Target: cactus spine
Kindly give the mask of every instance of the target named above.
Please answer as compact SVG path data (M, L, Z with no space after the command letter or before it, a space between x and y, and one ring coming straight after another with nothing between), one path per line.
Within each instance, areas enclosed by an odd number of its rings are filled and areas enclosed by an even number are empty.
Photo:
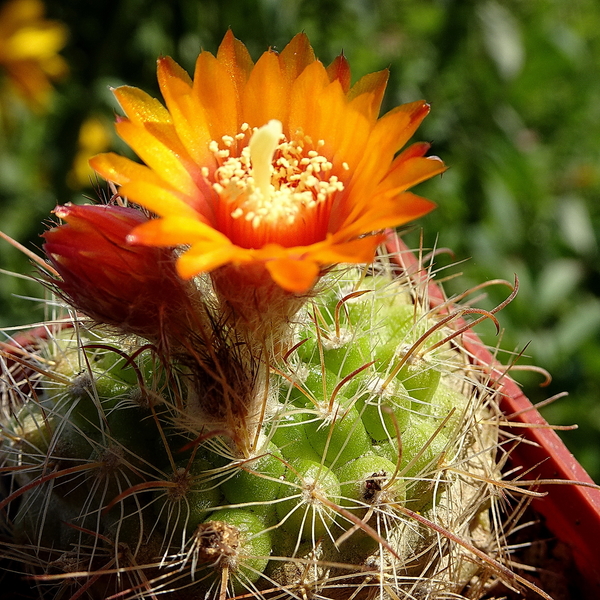
M219 316L219 301L205 291L202 308L208 332L168 354L134 335L125 336L79 317L47 325L47 338L8 357L4 377L5 415L2 422L2 463L4 482L2 552L12 568L30 575L41 596L51 598L182 598L253 596L268 598L341 598L476 597L488 577L504 574L496 560L503 546L496 489L500 478L496 397L461 347L448 303L431 310L424 286L404 273L398 274L390 257L382 257L367 271L354 268L334 271L321 281L319 290L290 321L277 349L254 343Z

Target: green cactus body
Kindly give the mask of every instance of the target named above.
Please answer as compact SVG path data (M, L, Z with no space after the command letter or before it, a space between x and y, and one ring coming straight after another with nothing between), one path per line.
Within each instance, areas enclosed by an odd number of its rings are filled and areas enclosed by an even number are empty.
M61 598L85 585L85 597L154 598L155 593L178 599L251 595L282 598L456 597L480 567L466 549L407 516L401 508L412 509L470 544L494 545L487 514L491 495L486 482L500 477L495 463L496 433L487 393L455 340L428 350L453 332L448 326L432 330L417 347L413 346L440 318L427 309L408 281L397 281L384 269L371 277L352 270L323 279L324 291L297 314L285 358L273 363L267 378L250 373L251 393L262 399L249 450L242 450L201 411L213 401L208 375L198 378L189 362L176 355L167 364L129 338L115 337L99 327L86 330L80 322L56 335L30 360L44 371L15 414L3 422L2 458L8 484L4 502L13 560L29 563L35 576L52 564L55 588L43 597ZM252 361L239 359L243 369L252 369Z

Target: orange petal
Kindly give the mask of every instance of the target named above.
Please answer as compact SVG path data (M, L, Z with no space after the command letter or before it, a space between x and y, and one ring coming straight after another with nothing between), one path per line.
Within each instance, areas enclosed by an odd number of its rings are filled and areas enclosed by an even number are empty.
M394 160L392 164L392 168L394 168L394 165L401 161L411 158L419 156L424 156L430 148L432 146L426 142L417 142L412 144L403 150Z
M287 83L284 79L278 57L275 52L270 51L264 53L255 65L244 90L242 100L243 121L247 122L252 127L261 127L273 118L282 122L286 122L289 111L289 91Z
M47 104L50 98L52 87L47 76L36 61L30 60L12 62L6 65L3 65L9 78L28 102L36 109L43 109Z
M348 94L350 88L351 76L350 66L343 53L336 57L332 63L327 67L327 71L330 81L339 80L345 94Z
M363 94L369 94L370 98L367 115L372 121L378 118L381 104L389 76L389 69L384 70L368 74L364 76L352 86L348 94L349 102Z
M318 277L320 272L320 267L314 262L307 260L298 260L286 258L268 261L264 264L276 284L282 288L295 293L304 293L311 289Z
M431 211L436 206L433 202L409 192L403 192L391 197L379 196L371 197L368 210L364 210L363 213L347 220L333 236L337 239L349 239L367 233L401 225L424 215Z
M240 97L243 89L253 68L253 62L245 45L239 40L235 38L231 30L228 30L223 39L218 49L217 55L217 59L225 68L233 80Z
M317 141L324 140L324 145L319 149L320 153L330 158L334 164L334 170L331 174L336 174L343 182L348 176L342 166L343 160L335 159L336 151L342 143L346 132L347 124L352 122L352 113L346 103L342 86L338 80L333 80L321 93L318 104L318 110L315 114L313 140Z
M222 245L230 243L227 237L218 232L209 225L189 218L176 216L150 220L135 228L128 236L128 241L132 243L167 247L208 242Z
M325 68L318 60L308 66L294 83L291 90L291 104L289 122L289 135L293 136L300 129L304 135L308 135L315 143L319 140L324 140L325 144L319 151L331 159L338 170L344 161L353 166L357 164L363 148L367 142L371 127L364 115L352 105L348 105L341 83L337 80L330 82ZM335 174L342 179L344 174L336 171Z
M212 243L201 243L195 245L179 257L177 261L177 270L180 276L184 279L190 279L196 275L213 270L232 261L240 250L231 244L217 247Z
M279 60L282 72L286 82L286 86L288 89L304 70L308 65L315 61L315 54L305 33L299 33L294 36L279 55Z
M322 249L314 252L309 252L309 256L321 264L352 263L368 263L373 260L375 251L378 245L382 242L385 237L384 235L373 235L346 242L329 244Z
M277 243L269 243L258 249L252 249L249 253L254 260L263 261L267 261L275 259L289 258L290 254L297 255L302 254L306 248L302 247L296 247L292 248L284 247Z
M359 106L367 96L364 95L343 109L339 134L336 144L336 150L333 160L333 164L338 164L347 163L350 169L349 173L354 174L363 157L372 129L372 125Z
M133 123L140 124L148 122L160 122L171 123L171 117L169 113L161 103L138 88L127 86L122 86L113 90L113 92L121 107L127 116Z
M238 128L241 123L238 117L238 108L240 104L236 83L225 65L208 52L202 52L197 59L193 84L193 92L205 110L210 129L210 135L212 140L220 141L223 135L235 136L238 132Z
M441 159L435 156L429 157L417 157L406 160L399 161L376 188L375 193L378 195L385 192L388 193L392 191L398 193L406 190L429 178L444 172L447 168Z
M315 142L320 138L322 127L316 124L315 115L320 114L323 109L322 94L324 89L330 85L326 70L319 61L315 61L306 67L299 77L293 82L290 92L290 105L288 125L290 137L294 136L298 130L302 130L303 134L311 136ZM339 92L341 106L345 105L345 100L339 84L337 84Z
M208 148L208 144L211 140L207 120L203 109L196 96L192 95L192 83L186 72L169 57L158 59L158 79L161 91L173 121L176 133L193 160L198 164L204 164L213 162L213 157Z
M374 149L379 147L384 154L388 154L391 157L408 142L430 110L430 106L423 99L394 108L377 121L373 131L373 138L370 142L370 146Z
M312 98L297 99L297 94L304 93L295 86L292 89L292 112L290 116L290 132L295 134L299 130L305 135L311 138L314 144L322 140L324 144L318 147L319 153L329 158L334 164L334 174L344 181L347 174L342 167L343 160L339 160L337 164L334 159L337 148L346 131L347 123L351 123L353 114L349 111L341 85L338 80L326 84L325 71L321 65L321 81L326 87L305 92ZM306 72L312 69L312 65L305 70Z
M389 169L394 155L410 138L429 111L429 106L423 100L403 105L389 112L377 121L363 150L363 157L356 170L355 176L347 190L352 193L356 187L358 195L362 196L381 181Z
M217 56L217 60L224 68L233 83L235 91L236 113L238 116L242 114L242 107L241 100L244 89L253 67L253 62L245 45L240 41L235 38L231 30L228 30L218 49Z

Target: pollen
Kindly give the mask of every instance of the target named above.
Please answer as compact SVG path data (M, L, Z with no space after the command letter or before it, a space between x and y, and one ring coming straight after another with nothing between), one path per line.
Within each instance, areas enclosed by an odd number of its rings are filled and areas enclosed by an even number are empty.
M326 228L332 204L337 194L344 190L344 185L337 175L332 174L334 166L329 158L320 154L326 142L318 139L315 147L310 137L301 135L292 140L287 140L280 121L272 120L262 127L250 129L245 122L236 136L224 136L220 141L212 140L209 148L219 166L214 172L210 182L219 199L220 212L230 223L223 223L223 227L231 234L237 231L247 239L236 241L246 247L256 247L271 242L279 242L283 236L292 236L298 245L313 242L312 238L322 235ZM236 155L236 142L241 149Z

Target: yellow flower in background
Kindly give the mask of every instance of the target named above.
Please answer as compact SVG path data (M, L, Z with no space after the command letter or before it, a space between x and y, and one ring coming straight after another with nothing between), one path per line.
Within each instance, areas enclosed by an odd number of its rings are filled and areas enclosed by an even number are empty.
M109 148L112 140L111 133L107 126L108 124L102 117L96 116L90 116L81 125L78 137L77 152L74 158L72 167L67 176L67 182L71 189L78 189L92 185L93 181L94 173L89 164L89 160L92 156Z
M0 7L0 67L6 74L16 89L33 108L40 109L47 105L52 88L50 80L59 78L67 73L67 66L63 58L57 54L66 43L67 33L65 26L60 23L44 19L44 4L38 0L10 0Z
M269 49L254 65L245 46L228 31L215 56L206 51L199 55L193 80L169 57L158 60L158 79L166 107L142 91L131 87L118 87L114 92L127 117L117 119L116 130L144 162L145 166L113 153L97 155L90 163L103 177L120 185L120 194L159 216L135 228L129 236L130 243L159 246L181 246L186 250L178 257L178 271L183 278L231 267L242 273L262 271L287 292L305 293L314 285L324 268L335 263L361 263L371 261L382 236L371 233L405 223L433 209L433 203L406 190L446 169L437 157L425 157L429 144L416 143L397 156L430 109L423 100L400 106L377 119L388 76L387 70L367 75L350 87L350 68L342 54L327 68L316 58L305 34L296 35L280 54Z

